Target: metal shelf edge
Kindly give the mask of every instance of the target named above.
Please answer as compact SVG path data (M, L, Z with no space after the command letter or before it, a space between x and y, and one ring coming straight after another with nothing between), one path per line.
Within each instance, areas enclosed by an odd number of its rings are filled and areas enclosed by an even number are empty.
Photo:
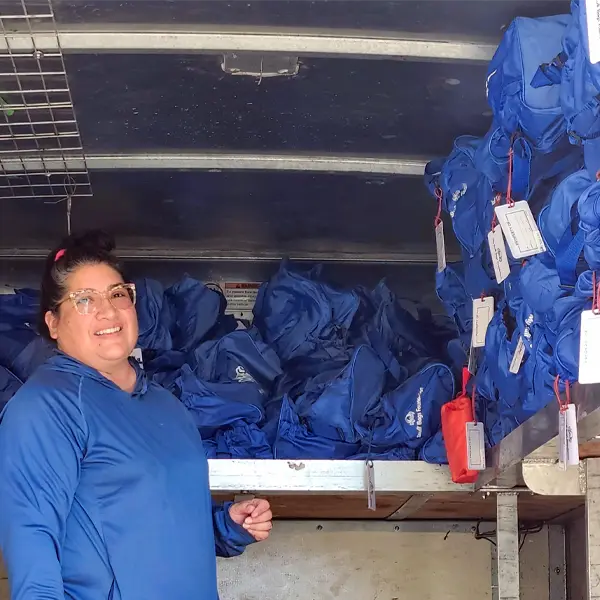
M324 460L240 460L215 459L209 460L210 484L212 492L301 493L347 493L366 492L365 466L364 461ZM420 461L374 461L376 492L384 493L407 492L468 492L474 490L472 485L458 485L453 483L447 467L428 464Z

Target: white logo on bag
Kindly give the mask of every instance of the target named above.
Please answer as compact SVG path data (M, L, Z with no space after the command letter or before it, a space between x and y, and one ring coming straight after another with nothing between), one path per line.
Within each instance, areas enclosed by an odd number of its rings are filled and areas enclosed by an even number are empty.
M235 370L235 380L239 383L255 383L254 378L247 372L243 366L238 366Z
M405 417L405 421L408 425L412 427L416 425L416 437L421 439L423 432L422 395L425 388L421 387L418 392L416 403L416 410L408 412Z
M455 190L452 195L452 201L456 204L466 193L468 189L467 183L463 183L461 187ZM449 212L451 217L454 217L455 213L455 209L454 209Z

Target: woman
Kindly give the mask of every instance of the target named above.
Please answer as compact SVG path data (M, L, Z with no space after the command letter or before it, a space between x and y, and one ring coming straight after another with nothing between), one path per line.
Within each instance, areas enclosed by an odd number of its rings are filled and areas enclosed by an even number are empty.
M94 233L68 239L47 258L41 293L42 333L57 344L57 353L34 374L6 406L0 426L0 546L8 569L12 600L218 600L215 555L230 557L241 553L247 544L268 538L272 517L268 502L260 499L222 506L213 506L208 485L208 468L200 437L184 406L166 390L148 380L130 356L138 337L134 286L126 283L113 252L115 243L104 234Z

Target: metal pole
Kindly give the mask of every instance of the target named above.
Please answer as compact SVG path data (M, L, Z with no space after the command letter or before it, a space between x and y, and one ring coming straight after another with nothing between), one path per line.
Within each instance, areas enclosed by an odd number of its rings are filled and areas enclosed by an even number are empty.
M600 458L594 458L585 460L586 492L586 508L585 512L586 530L587 585L587 600L600 600Z
M518 507L518 495L514 493L498 493L497 498L497 521L498 595L498 600L520 600L519 548Z
M547 529L548 537L549 563L549 600L567 600L566 560L566 552L565 531L563 526L559 525L549 525Z

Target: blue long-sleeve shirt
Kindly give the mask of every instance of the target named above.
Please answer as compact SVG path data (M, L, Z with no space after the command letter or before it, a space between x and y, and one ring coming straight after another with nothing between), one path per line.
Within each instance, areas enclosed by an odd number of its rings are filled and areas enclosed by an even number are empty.
M7 566L12 600L217 600L216 556L237 556L254 538L231 520L227 506L213 506L208 481L208 466L201 439L184 406L168 391L148 381L139 368L134 394L126 393L94 370L60 353L42 366L5 407L0 424L0 546Z

